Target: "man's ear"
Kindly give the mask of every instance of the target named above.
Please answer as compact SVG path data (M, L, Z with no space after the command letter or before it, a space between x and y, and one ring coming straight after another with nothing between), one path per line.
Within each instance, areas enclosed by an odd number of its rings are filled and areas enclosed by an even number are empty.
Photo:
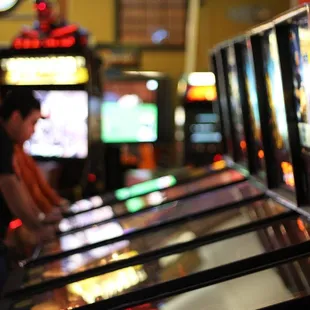
M13 111L11 115L11 119L14 121L17 121L21 119L21 115L19 111L15 110L16 111Z

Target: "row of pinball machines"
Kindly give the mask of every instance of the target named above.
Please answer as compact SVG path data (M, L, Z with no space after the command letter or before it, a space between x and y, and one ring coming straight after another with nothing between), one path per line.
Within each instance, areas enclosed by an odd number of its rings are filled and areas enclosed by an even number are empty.
M21 260L18 268L12 272L1 295L0 308L5 310L72 309L197 309L254 309L270 307L274 309L309 308L310 277L309 260L310 253L308 200L306 135L302 135L307 129L306 119L299 117L308 104L306 90L300 97L301 87L306 89L307 56L301 52L301 46L306 46L309 8L307 4L249 32L243 36L217 46L211 53L217 84L222 130L226 150L225 162L195 170L185 170L181 177L168 175L115 191L109 195L93 196L76 202L70 206L60 224L57 240L39 246L32 257Z

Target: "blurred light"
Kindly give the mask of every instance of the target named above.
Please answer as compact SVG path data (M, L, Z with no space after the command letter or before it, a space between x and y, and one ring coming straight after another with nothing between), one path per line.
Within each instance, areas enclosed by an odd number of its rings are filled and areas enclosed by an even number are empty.
M215 86L191 86L188 91L186 97L187 100L190 101L215 101L217 97L217 94Z
M214 86L216 82L216 81L214 73L210 72L192 72L194 73L190 73L188 77L188 84L192 86Z
M21 220L20 219L16 219L16 220L11 221L9 225L9 228L12 230L14 230L22 226L23 225Z
M186 118L186 116L185 111L183 106L178 106L177 108L176 106L175 113L175 122L176 126L183 126L185 122Z
M88 180L90 183L94 183L95 182L97 178L95 174L88 174Z
M43 11L47 8L47 4L43 2L40 3L36 5L36 6L39 11Z
M242 150L245 150L247 146L246 142L244 140L240 142L240 146Z
M152 80L147 81L146 86L148 90L153 91L157 90L159 85L158 81L152 79Z
M263 150L259 150L258 153L258 157L261 159L265 158L264 157L264 151Z
M163 41L167 38L169 34L167 30L163 29L160 29L156 31L152 34L152 39L153 43L158 44L162 43L162 41Z
M217 162L222 160L223 158L221 154L216 154L213 159L214 162Z

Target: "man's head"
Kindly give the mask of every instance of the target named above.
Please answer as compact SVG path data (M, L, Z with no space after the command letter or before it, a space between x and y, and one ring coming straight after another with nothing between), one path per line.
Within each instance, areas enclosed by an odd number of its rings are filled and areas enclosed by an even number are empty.
M0 118L6 130L12 139L17 143L23 143L31 137L34 132L35 126L37 122L41 116L40 109L40 103L34 96L32 90L21 89L17 89L8 92L0 106Z

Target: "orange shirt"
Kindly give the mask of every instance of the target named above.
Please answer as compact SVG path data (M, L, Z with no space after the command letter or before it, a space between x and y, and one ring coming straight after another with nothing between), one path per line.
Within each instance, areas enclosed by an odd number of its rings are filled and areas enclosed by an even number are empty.
M14 168L16 173L21 179L24 183L30 194L40 210L45 213L50 212L53 206L60 204L61 198L51 187L45 179L32 157L28 156L24 151L22 145L16 145L14 152Z

